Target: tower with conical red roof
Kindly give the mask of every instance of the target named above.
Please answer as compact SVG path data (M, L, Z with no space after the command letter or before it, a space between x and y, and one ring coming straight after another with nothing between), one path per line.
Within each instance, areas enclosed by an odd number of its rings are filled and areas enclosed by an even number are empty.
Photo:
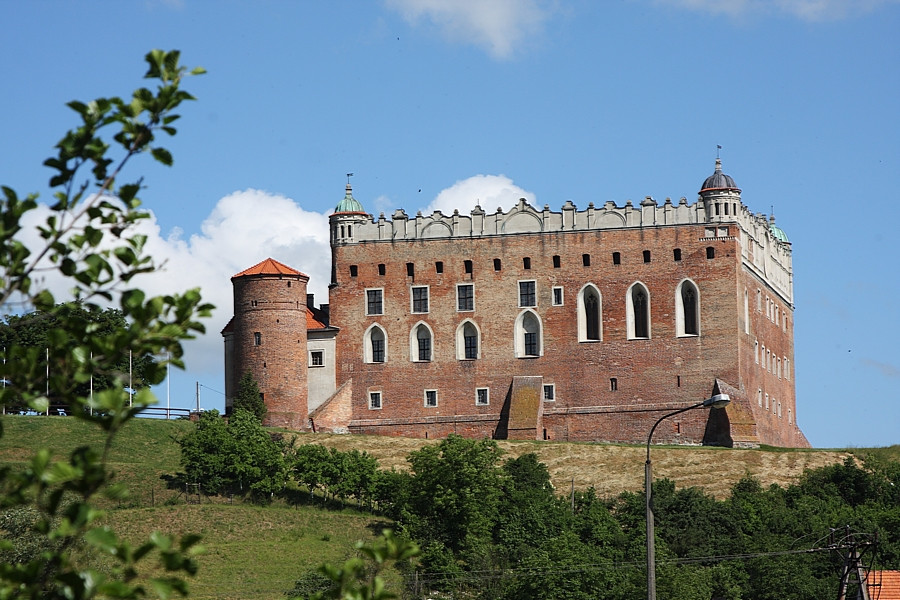
M264 424L298 430L306 427L308 407L307 358L307 290L308 276L277 261L270 258L233 276L234 317L231 324L230 341L226 336L226 345L231 344L231 368L226 369L230 377L226 387L233 393L237 390L240 378L249 371L257 381L267 409ZM229 397L226 401L226 412L230 412Z

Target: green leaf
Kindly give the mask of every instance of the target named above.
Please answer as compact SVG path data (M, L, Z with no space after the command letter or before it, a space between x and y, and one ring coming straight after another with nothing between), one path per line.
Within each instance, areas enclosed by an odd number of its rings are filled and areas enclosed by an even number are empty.
M154 158L158 161L170 167L173 163L173 159L170 152L164 148L158 148L153 148L151 152Z

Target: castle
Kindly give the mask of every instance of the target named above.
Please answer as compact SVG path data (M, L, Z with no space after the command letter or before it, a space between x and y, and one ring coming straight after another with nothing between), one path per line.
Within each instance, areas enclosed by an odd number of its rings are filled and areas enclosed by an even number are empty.
M307 276L270 258L234 276L234 317L224 330L227 414L243 373L253 373L268 409L265 423L294 429L438 438L453 433L476 438L642 442L658 417L722 392L733 400L723 409L689 411L663 422L653 438L656 442L737 446L810 446L798 426L795 402L791 244L772 217L752 213L741 201L741 191L716 158L715 172L704 180L696 202L646 199L637 205L608 203L580 210L569 200L556 212L532 207L523 199L510 210L408 216L403 210L373 219L348 188L330 217L331 273L328 303L316 308L306 292Z

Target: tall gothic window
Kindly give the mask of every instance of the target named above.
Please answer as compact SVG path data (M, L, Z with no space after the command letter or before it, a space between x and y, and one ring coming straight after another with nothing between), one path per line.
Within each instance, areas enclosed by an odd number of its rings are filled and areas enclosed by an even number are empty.
M678 336L694 336L699 335L700 331L699 306L699 291L696 285L690 280L685 280L678 284L676 291L676 331Z
M515 342L516 356L520 358L529 357L539 357L542 353L542 344L541 323L539 317L532 310L526 310L516 319L516 338Z
M650 297L647 289L641 282L637 282L628 289L626 296L626 311L629 339L645 339L650 337Z
M598 289L593 284L588 284L579 292L578 303L578 313L577 318L579 341L598 341L602 339L602 327L601 323L602 315L602 306L601 297Z
M415 352L418 361L432 361L432 339L431 332L425 324L419 324L415 330L415 337L416 341Z
M386 360L386 336L384 331L379 325L373 325L367 330L364 344L365 350L365 354L364 358L366 363L384 363Z

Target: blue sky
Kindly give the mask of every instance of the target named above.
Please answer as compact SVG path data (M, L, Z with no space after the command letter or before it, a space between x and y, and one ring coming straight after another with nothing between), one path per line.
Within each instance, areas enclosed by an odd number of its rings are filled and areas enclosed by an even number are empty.
M176 159L171 169L138 160L129 173L145 177L144 201L155 217L147 231L155 254L168 260L166 274L144 284L157 293L201 285L205 297L220 306L203 338L188 345L187 372L173 374L170 384L172 406L193 406L196 380L204 409L224 406L221 329L231 314L231 275L270 256L310 274L318 303L328 298L327 213L343 196L346 173L353 172L354 195L371 213L457 208L510 206L520 195L558 211L561 204L687 197L693 203L702 180L711 173L719 144L725 172L734 177L752 211L774 213L793 243L797 421L816 448L900 444L900 320L895 305L900 298L896 216L900 160L900 8L899 0L492 0L416 0L301 2L149 1L0 2L0 68L5 86L0 98L0 181L21 193L38 192L47 200L49 171L40 165L64 131L76 123L66 101L127 94L142 84L143 56L150 48L181 49L184 63L209 70L186 85L199 99L184 108L178 136L168 144Z

